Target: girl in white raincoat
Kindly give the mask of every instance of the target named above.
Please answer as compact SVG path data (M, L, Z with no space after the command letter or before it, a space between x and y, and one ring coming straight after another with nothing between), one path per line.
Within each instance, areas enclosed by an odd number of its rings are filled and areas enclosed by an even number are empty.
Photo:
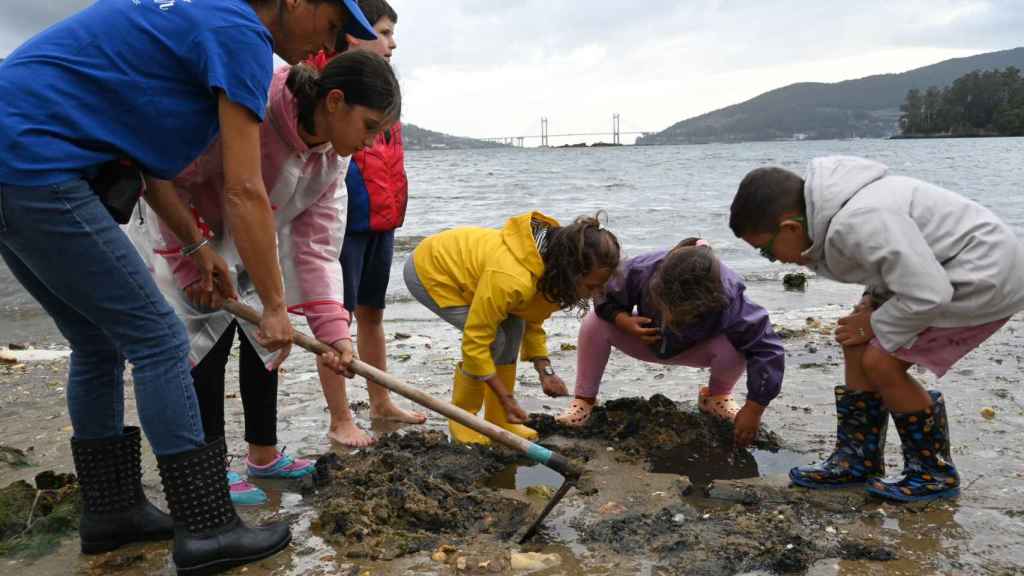
M349 316L342 303L342 273L339 258L345 227L346 192L344 178L351 154L370 144L380 130L397 120L400 112L400 89L391 68L381 57L361 51L336 56L319 72L307 65L280 68L273 77L266 119L260 128L263 177L274 213L287 304L290 312L304 315L316 337L338 349L341 361L332 367L343 371L352 358ZM239 378L245 417L245 438L249 445L247 465L249 477L296 478L313 472L312 462L277 451L276 424L277 358L256 344L257 326L237 321L222 309L215 293L200 290L198 270L181 252L181 245L165 224L151 214L130 223L130 235L150 265L160 288L188 328L193 377L207 438L224 437L224 391L225 369L237 327L241 330ZM220 141L215 144L173 181L178 194L189 203L210 244L230 266L242 301L255 307L260 304L223 217L224 174ZM267 495L235 473L228 471L232 500L237 504L262 504ZM347 409L344 390L324 388L329 404L340 403Z

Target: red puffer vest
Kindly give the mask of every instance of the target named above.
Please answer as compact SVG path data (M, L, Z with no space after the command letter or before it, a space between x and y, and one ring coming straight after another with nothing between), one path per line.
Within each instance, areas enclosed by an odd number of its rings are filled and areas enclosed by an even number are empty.
M348 194L348 215L347 232L385 232L401 227L404 221L408 195L408 183L404 165L404 149L400 123L390 127L390 133L381 132L372 146L354 154L346 178Z

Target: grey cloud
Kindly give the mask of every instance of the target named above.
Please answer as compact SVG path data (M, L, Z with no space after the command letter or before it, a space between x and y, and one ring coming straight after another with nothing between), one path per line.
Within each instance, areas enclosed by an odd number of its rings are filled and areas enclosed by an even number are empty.
M391 0L400 14L399 57L406 69L425 66L491 67L533 58L549 58L590 43L604 46L612 54L642 45L670 45L673 40L688 39L701 49L702 65L754 66L896 46L917 46L990 49L1011 47L1021 43L1020 30L1024 29L1024 4L1018 0L887 0L837 1L779 0L771 2L748 0L646 0L630 2L619 0L447 0ZM6 54L33 34L92 3L88 0L0 0L0 55ZM973 5L987 5L987 10L944 25L929 24L935 14Z
M1022 42L1019 30L1024 29L1024 4L1018 0L904 0L895 3L888 0L837 1L779 0L771 2L734 0L650 1L593 0L574 2L563 0L478 0L448 1L442 4L418 0L394 1L401 17L398 31L400 59L407 68L426 66L491 67L530 59L545 59L591 42L605 46L612 54L639 46L655 47L682 40L701 50L697 64L707 67L755 67L847 55L896 47L972 48L982 50L1014 47ZM989 9L943 25L931 23L935 14L973 5L987 5ZM676 54L664 53L664 58L679 58Z

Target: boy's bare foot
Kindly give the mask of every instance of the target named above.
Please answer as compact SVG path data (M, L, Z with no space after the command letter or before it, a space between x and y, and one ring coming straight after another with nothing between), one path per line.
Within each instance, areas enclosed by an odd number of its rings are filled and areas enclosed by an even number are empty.
M331 440L339 444L347 447L358 448L370 446L376 442L374 438L361 429L351 420L347 420L332 425L328 435Z
M410 424L422 424L426 421L427 416L418 412L406 410L389 400L389 401L379 406L372 406L370 413L371 419L378 419Z

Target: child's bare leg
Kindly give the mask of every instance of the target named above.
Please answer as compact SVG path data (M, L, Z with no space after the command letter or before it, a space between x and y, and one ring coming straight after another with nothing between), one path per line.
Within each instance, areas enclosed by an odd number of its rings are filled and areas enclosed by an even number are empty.
M869 348L868 344L853 346L843 346L845 384L850 390L863 391L877 391L876 385L870 380L865 372L863 365L863 358L865 351Z
M867 346L861 358L861 364L864 374L881 394L886 408L895 413L910 413L924 410L932 405L932 400L926 389L906 372L912 364L899 359L876 346Z
M345 446L362 447L372 444L375 440L356 425L348 403L345 382L343 377L329 369L319 366L320 381L330 414L330 428L328 434L329 438L336 442Z
M383 371L387 371L386 341L383 325L383 309L366 306L357 306L355 312L358 329L357 344L358 354L361 360ZM426 416L421 413L403 409L392 400L389 391L380 384L367 380L371 417L413 424L421 424L426 421Z

